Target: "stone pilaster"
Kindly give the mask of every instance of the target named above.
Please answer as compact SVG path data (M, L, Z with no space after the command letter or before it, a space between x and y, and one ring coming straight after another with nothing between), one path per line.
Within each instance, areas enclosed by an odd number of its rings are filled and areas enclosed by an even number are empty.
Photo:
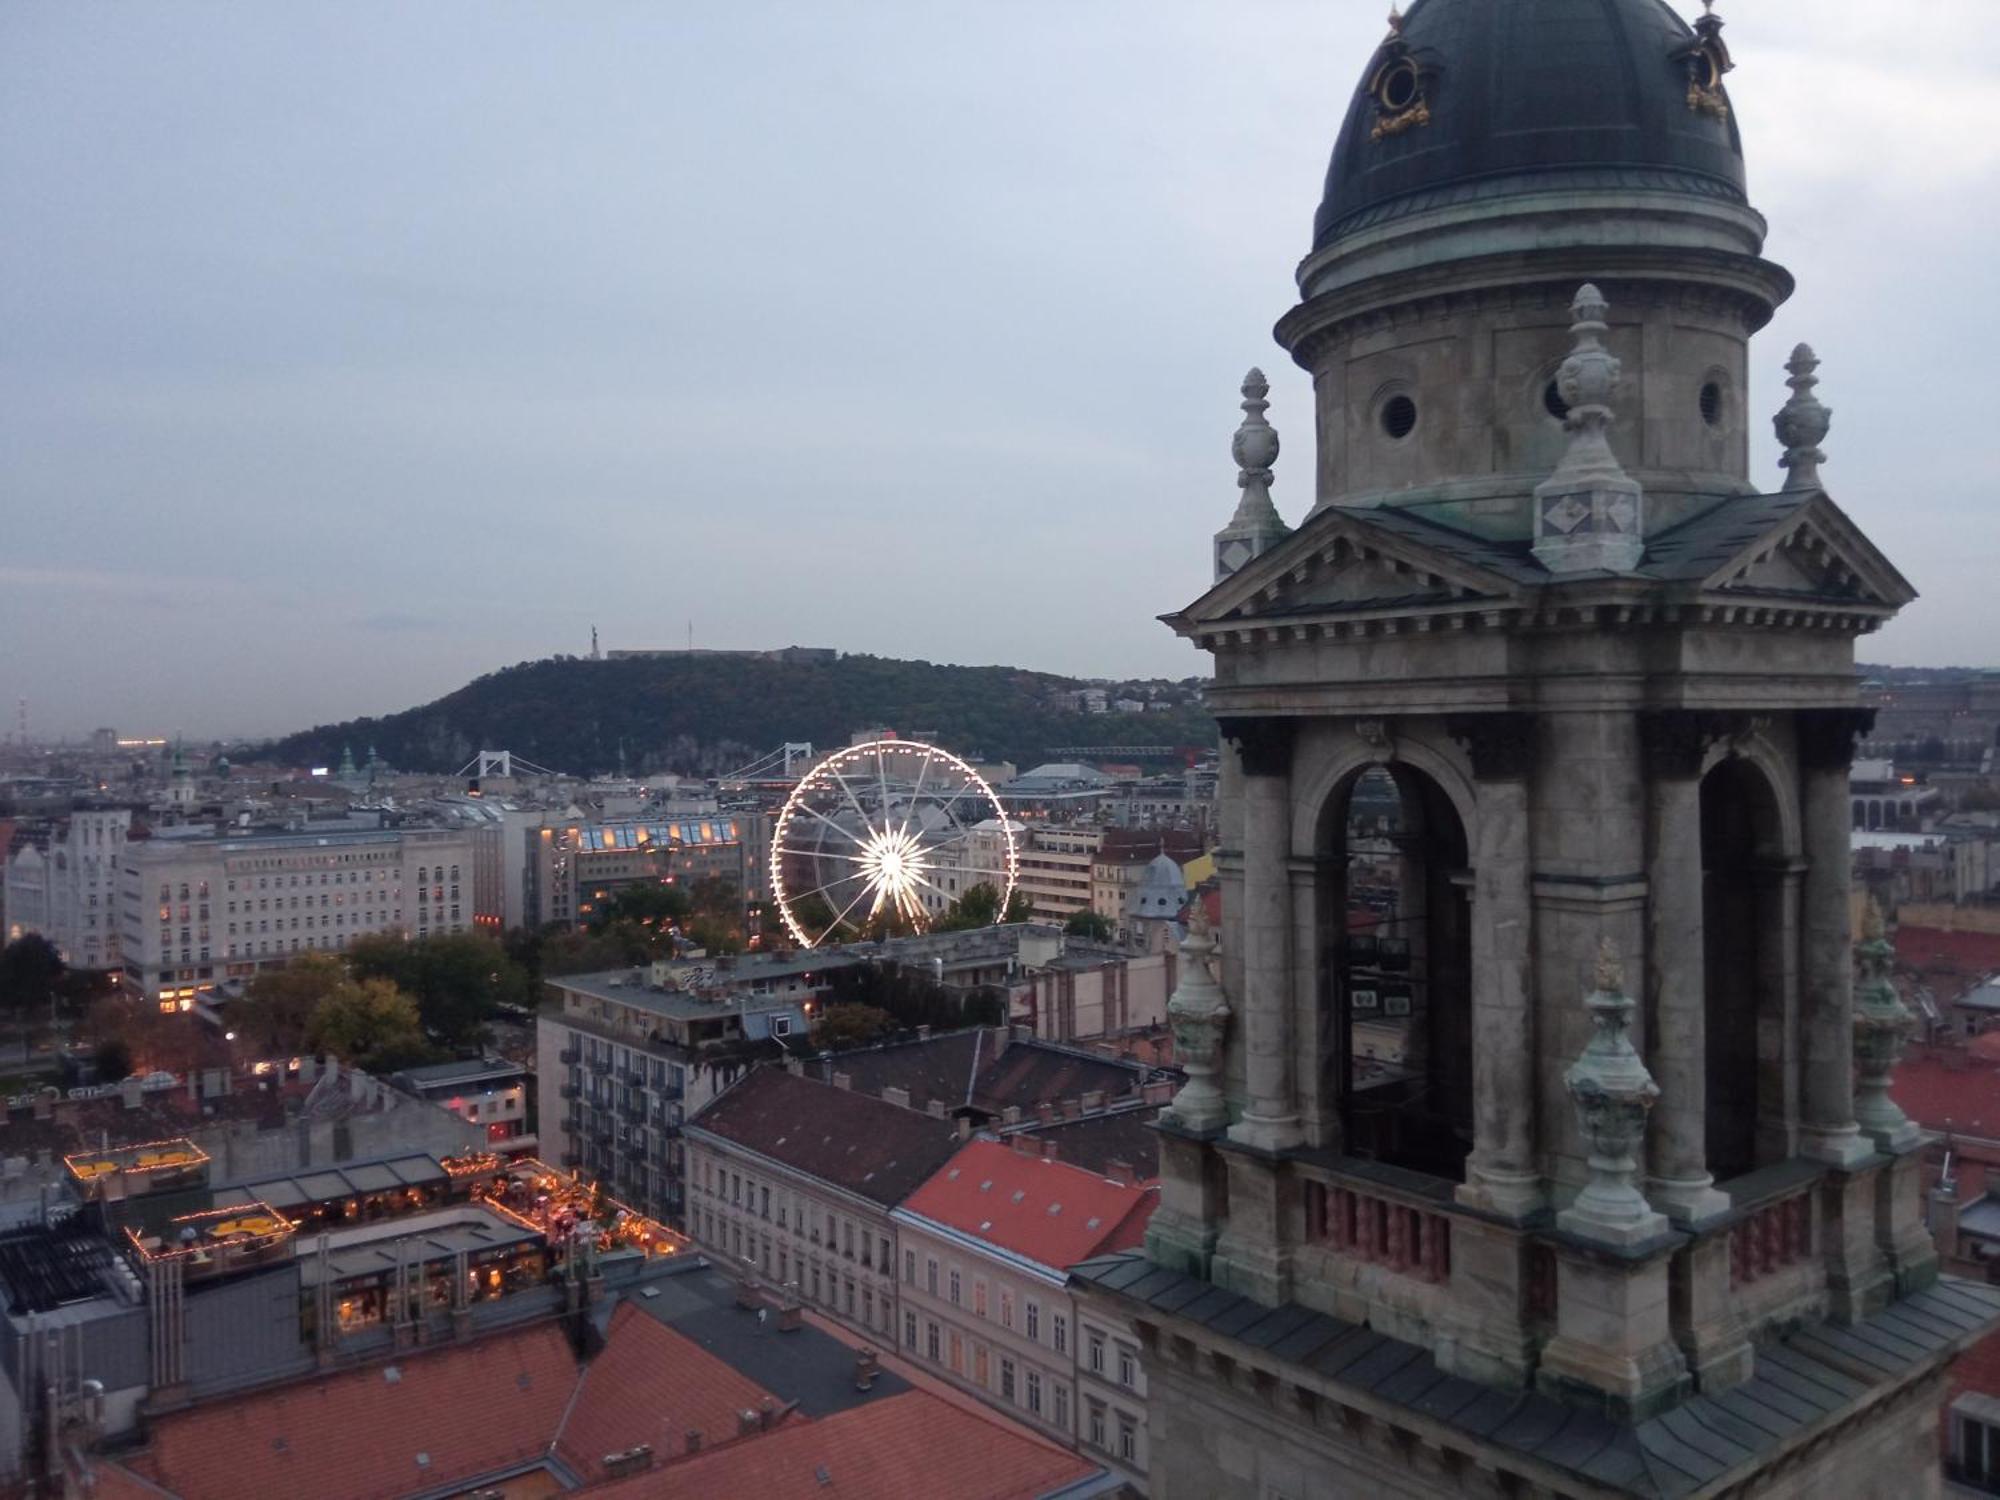
M1706 1156L1705 995L1700 780L1707 747L1726 726L1719 715L1672 709L1640 716L1647 775L1647 902L1645 988L1647 1061L1662 1094L1651 1121L1648 1193L1653 1205L1683 1227L1708 1223L1729 1210L1729 1198L1714 1187Z
M1545 1206L1545 1190L1535 1157L1535 1015L1532 1003L1533 915L1530 899L1531 843L1528 785L1536 744L1534 716L1512 712L1455 718L1448 728L1466 747L1472 760L1478 799L1473 849L1472 996L1474 1036L1475 1140L1459 1202L1518 1220Z
M1203 1135L1185 1133L1164 1120L1159 1130L1161 1199L1148 1225L1145 1241L1146 1255L1157 1264L1206 1279L1229 1204L1225 1167L1218 1153L1209 1148Z
M1670 1272L1673 1327L1690 1372L1701 1392L1712 1393L1748 1379L1754 1368L1754 1354L1731 1291L1730 1234L1725 1228L1698 1237L1674 1258Z
M1216 1285L1272 1306L1288 1300L1292 1294L1292 1253L1283 1233L1298 1188L1283 1160L1239 1145L1224 1143L1215 1151L1227 1173L1227 1216L1210 1262L1209 1279Z
M1246 1103L1240 1119L1230 1128L1230 1138L1261 1151L1281 1151L1301 1144L1302 1134L1296 1101L1292 979L1292 907L1289 870L1291 809L1289 776L1293 725L1283 718L1222 719L1222 733L1237 744L1243 772L1243 962L1245 978L1241 1020L1245 1059Z
M1803 1051L1800 1154L1839 1166L1853 1166L1870 1158L1871 1146L1861 1135L1854 1116L1851 947L1849 904L1851 861L1849 775L1855 739L1873 725L1872 709L1805 710L1794 715L1801 778L1804 872L1800 903L1801 1030Z

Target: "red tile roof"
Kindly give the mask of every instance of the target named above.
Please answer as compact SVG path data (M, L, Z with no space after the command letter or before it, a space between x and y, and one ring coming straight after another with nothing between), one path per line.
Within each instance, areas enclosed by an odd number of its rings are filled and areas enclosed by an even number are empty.
M1894 937L1898 964L1927 979L1941 1003L1948 1003L1989 976L2000 972L2000 934L1909 926L1899 927Z
M576 1402L556 1441L555 1452L571 1469L587 1479L603 1477L603 1456L649 1443L658 1462L684 1452L686 1431L698 1430L711 1445L737 1437L739 1411L758 1408L769 1393L723 1361L629 1303L619 1306L611 1321L607 1346L585 1370Z
M590 1500L709 1500L713 1497L754 1497L759 1500L914 1500L920 1497L949 1497L953 1500L1036 1500L1098 1473L1097 1466L1039 1438L923 1392L914 1390L810 1423L790 1424L761 1438L700 1453L667 1467L588 1489Z
M739 1410L758 1408L770 1393L691 1341L628 1303L614 1312L604 1349L580 1372L566 1332L550 1322L167 1416L154 1424L150 1449L132 1460L131 1469L185 1500L267 1500L272 1496L309 1495L316 1500L388 1500L477 1480L554 1456L587 1481L604 1477L603 1457L648 1443L658 1463L682 1454L690 1428L717 1444L737 1438Z
M971 1141L905 1201L904 1210L1062 1272L1090 1256L1138 1245L1158 1199L1157 1187L1119 1184L1078 1166L1028 1155L996 1141Z
M1907 1115L1927 1129L1956 1132L2000 1140L2000 1067L1977 1057L1912 1049L1892 1075L1891 1096Z
M269 1500L273 1496L310 1495L320 1500L386 1500L470 1480L544 1457L577 1385L577 1365L565 1332L551 1323L214 1404L162 1419L153 1425L150 1453L132 1466L187 1500Z

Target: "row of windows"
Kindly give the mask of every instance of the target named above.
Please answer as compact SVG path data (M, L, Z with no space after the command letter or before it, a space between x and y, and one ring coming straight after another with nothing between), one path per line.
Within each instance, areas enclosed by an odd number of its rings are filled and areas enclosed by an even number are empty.
M890 1299L885 1292L878 1301L874 1285L806 1255L797 1255L774 1236L738 1222L724 1222L712 1209L696 1204L692 1215L696 1237L738 1264L750 1263L781 1286L794 1285L802 1297L872 1329L889 1330L892 1313Z
M879 1269L886 1275L893 1266L889 1238L876 1236L864 1225L838 1215L780 1186L775 1199L771 1187L702 1159L700 1189L762 1219L805 1236L813 1246L822 1244L869 1269Z
M920 1345L918 1314L905 1310L903 1321L903 1340L906 1348L987 1390L995 1390L1004 1402L1019 1406L1067 1431L1070 1421L1070 1390L1066 1383L1051 1377L1045 1381L1043 1372L1033 1367L1019 1370L1014 1359L1006 1355L995 1356L983 1345L966 1339L957 1331L928 1318L923 1319Z
M965 1278L958 1266L942 1267L936 1256L924 1256L924 1288L931 1296L944 1296L953 1306L964 1306ZM987 1278L975 1275L971 1280L972 1312L981 1319L995 1313L1002 1328L1015 1329L1015 1305L1012 1290L1003 1287L989 1306ZM1043 1341L1043 1310L1038 1300L1024 1297L1020 1310L1022 1335L1038 1344ZM1069 1331L1067 1315L1053 1311L1047 1319L1050 1345L1059 1355L1069 1353ZM905 1248L903 1259L903 1279L906 1284L917 1285L917 1251Z

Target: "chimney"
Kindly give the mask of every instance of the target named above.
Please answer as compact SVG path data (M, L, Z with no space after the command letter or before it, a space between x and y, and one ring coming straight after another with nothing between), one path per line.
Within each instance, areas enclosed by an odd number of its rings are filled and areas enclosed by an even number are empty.
M1003 1125L1011 1125L1018 1124L1021 1119L1021 1111L1019 1105L1009 1105L1002 1110L1001 1120Z
M766 1395L760 1403L758 1411L760 1426L763 1430L769 1430L776 1422L780 1415L779 1403L774 1396Z
M858 1391L869 1391L880 1372L878 1352L873 1346L863 1346L856 1354L854 1367L855 1387Z
M1148 1105L1163 1105L1171 1102L1176 1090L1176 1085L1170 1078L1146 1083L1141 1090L1142 1101Z
M1057 1117L1056 1105L1048 1101L1041 1101L1036 1104L1036 1112L1038 1120L1044 1124L1053 1123Z
M1960 1204L1955 1184L1948 1179L1942 1179L1929 1196L1928 1225L1938 1251L1949 1269L1952 1262L1960 1260L1959 1231Z
M852 1089L852 1078L850 1074L844 1071L836 1070L832 1076L832 1082L835 1087L842 1089Z
M944 1100L934 1098L926 1102L926 1113L935 1118L944 1119L947 1115L947 1107Z
M1105 1164L1104 1175L1110 1180L1123 1186L1135 1186L1137 1182L1135 1170L1131 1163L1117 1159L1109 1159Z
M755 1408L740 1409L737 1415L739 1437L747 1436L762 1430L764 1425L759 1410Z
M959 1140L964 1141L970 1140L972 1133L972 1122L969 1116L962 1116L956 1121Z
M905 1087L890 1086L882 1089L881 1096L884 1101L906 1108L911 1108L911 1098L910 1091Z
M1057 1142L1045 1138L1041 1141L1042 1157L1045 1161L1056 1161L1060 1159L1060 1148Z
M1009 1137L1010 1144L1016 1153L1031 1157L1039 1154L1037 1140L1030 1134L1023 1132Z
M803 1060L795 1054L788 1054L784 1061L784 1066L787 1072L794 1076L803 1076L805 1071Z
M1101 1090L1092 1090L1084 1093L1081 1097L1081 1108L1083 1112L1095 1114L1101 1112L1105 1105L1105 1093Z
M919 1041L928 1041L931 1037L932 1029L930 1023L918 1024L916 1030Z
M703 1443L703 1435L701 1430L697 1428L688 1428L684 1434L684 1452L691 1454L701 1451Z

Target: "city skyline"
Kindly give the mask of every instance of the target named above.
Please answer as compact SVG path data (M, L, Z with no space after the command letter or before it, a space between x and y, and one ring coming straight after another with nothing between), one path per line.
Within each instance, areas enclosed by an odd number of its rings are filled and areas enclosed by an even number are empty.
M1205 586L1207 539L1236 501L1228 444L1245 367L1271 375L1279 510L1295 524L1311 503L1310 389L1268 337L1284 310L1353 68L1383 29L1377 5L1030 7L941 18L894 4L836 17L773 4L702 16L433 6L366 30L331 6L228 16L175 5L96 13L31 3L0 20L0 203L26 231L1 247L0 484L15 523L0 574L1 698L28 697L36 734L78 734L99 723L250 736L411 707L524 657L630 646L827 644L853 651L1104 676L1188 677L1203 664L1153 620ZM2000 138L1980 131L2000 54L1969 0L1905 14L1793 2L1725 7L1754 200L1801 291L1752 347L1752 475L1779 486L1770 426L1791 344L1814 343L1833 420L1827 484L1925 596L1860 654L1890 664L1984 664L1982 590L2000 549L1977 492L1996 462L1974 441L1993 354L1961 334L1988 307L1979 248L1999 213ZM1960 215L1914 275L1908 227L1944 197Z

